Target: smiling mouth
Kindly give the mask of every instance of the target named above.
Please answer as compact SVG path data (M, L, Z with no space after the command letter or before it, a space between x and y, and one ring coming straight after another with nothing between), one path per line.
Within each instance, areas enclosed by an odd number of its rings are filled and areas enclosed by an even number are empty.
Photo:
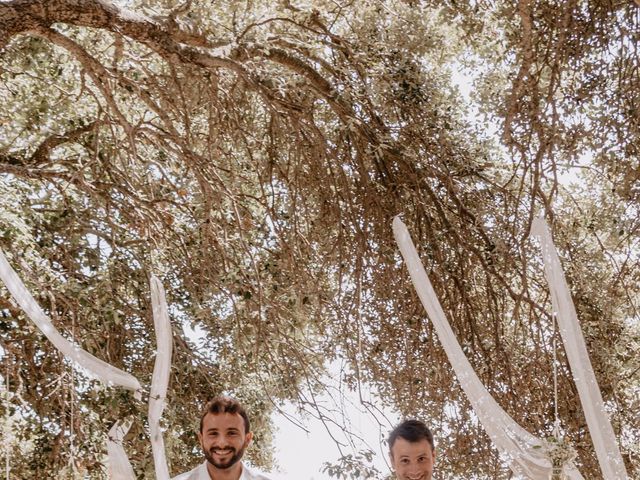
M232 449L211 449L211 453L220 456L224 456L233 454L234 450Z

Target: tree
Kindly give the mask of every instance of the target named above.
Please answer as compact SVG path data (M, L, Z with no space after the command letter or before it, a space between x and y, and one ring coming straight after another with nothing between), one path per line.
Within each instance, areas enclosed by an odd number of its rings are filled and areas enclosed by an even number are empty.
M345 357L353 369L343 380L352 389L366 381L403 414L423 416L439 427L442 475L464 475L471 468L491 479L507 475L473 417L409 282L390 232L391 218L403 214L460 341L481 378L507 412L532 431L549 433L553 422L552 392L547 388L552 368L550 305L537 254L527 237L532 218L541 210L552 222L592 358L631 475L640 468L638 404L639 378L638 271L638 58L634 41L639 12L634 4L591 1L555 2L315 1L311 8L290 2L245 2L222 7L209 2L135 1L124 5L106 0L11 1L0 3L1 72L0 77L0 180L3 191L0 243L58 327L96 355L149 380L154 346L147 280L152 271L163 279L169 294L176 340L169 407L165 414L173 472L184 469L194 458L192 430L199 398L227 390L248 403L258 422L256 463L269 466L270 413L281 401L322 389L321 375L327 358ZM109 423L129 413L142 420L145 414L128 394L100 387L70 369L3 294L2 349L13 394L12 409L19 409L42 456L14 468L24 478L69 467L99 479L103 475L101 438ZM559 412L585 471L597 472L596 462L566 362L560 351ZM139 424L126 444L140 476L152 477L146 436ZM468 70L475 83L468 105L453 83L453 70ZM559 178L568 166L585 170L578 183L568 187ZM69 439L74 438L74 462L69 463Z

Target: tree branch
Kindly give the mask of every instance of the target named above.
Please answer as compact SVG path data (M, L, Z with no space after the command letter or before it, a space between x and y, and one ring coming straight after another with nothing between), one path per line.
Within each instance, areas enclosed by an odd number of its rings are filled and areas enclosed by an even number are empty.
M106 0L53 0L46 2L35 0L14 0L9 2L0 2L0 48L6 46L10 39L21 33L28 33L50 26L55 23L61 23L83 27L98 28L125 35L146 45L167 60L175 62L197 63L202 66L227 68L240 73L245 73L235 61L200 52L188 45L210 45L204 38L183 30L175 23L169 28L162 22L120 7Z
M49 153L55 148L61 145L75 141L84 134L92 130L103 123L102 121L94 121L90 123L60 135L53 135L44 140L36 149L32 155L26 160L21 159L13 155L0 155L0 170L5 172L7 167L25 167L32 168L41 166L49 160ZM17 173L13 169L10 173Z

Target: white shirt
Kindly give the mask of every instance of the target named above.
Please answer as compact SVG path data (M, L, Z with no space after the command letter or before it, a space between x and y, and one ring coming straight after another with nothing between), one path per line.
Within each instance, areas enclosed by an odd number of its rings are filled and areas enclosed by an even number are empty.
M204 463L190 471L174 477L172 480L211 480L207 468L207 460ZM270 480L268 477L256 471L252 470L243 463L242 464L242 473L239 480Z

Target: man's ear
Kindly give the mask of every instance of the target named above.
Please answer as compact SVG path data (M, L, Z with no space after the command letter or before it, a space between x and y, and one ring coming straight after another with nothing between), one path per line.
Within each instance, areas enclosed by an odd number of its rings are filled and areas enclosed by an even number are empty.
M202 432L197 432L197 435L199 443L202 446L203 445L202 440Z
M249 445L253 438L253 432L248 432L245 437L245 447Z

